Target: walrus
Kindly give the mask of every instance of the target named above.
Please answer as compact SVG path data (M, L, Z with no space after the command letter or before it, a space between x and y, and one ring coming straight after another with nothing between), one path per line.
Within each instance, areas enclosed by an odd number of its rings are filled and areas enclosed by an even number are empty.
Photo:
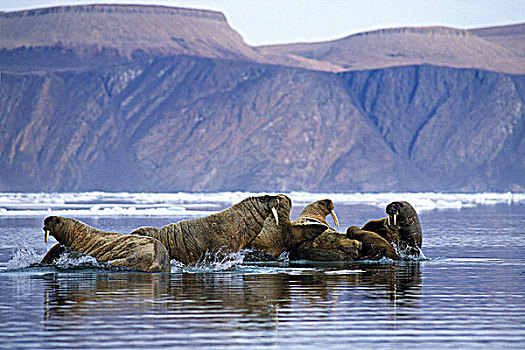
M220 212L204 217L181 221L158 228L152 227L142 227L135 230L131 234L154 237L164 244L168 251L170 259L174 259L185 264L200 262L207 254L227 254L240 251L248 246L261 232L266 223L268 230L275 230L268 227L270 220L274 220L275 227L281 227L282 223L279 219L279 215L283 219L288 215L291 205L291 200L285 195L281 194L276 196L267 195L248 198ZM277 254L278 250L269 248L270 254Z
M346 235L349 238L354 239L362 243L362 246L359 258L366 260L377 260L385 257L394 260L400 260L399 256L389 242L378 234L374 232L363 230L356 226L351 226L347 228Z
M408 256L419 257L421 253L422 241L422 231L420 221L416 212L412 206L407 201L396 201L387 205L385 210L388 217L369 221L362 226L362 230L375 232L385 239L395 248L397 252Z
M279 210L277 210L277 217L275 220L272 216L268 216L264 221L261 231L246 247L248 250L247 260L273 260L275 259L290 246L294 244L294 239L291 228L290 215L292 204L291 200L288 197L284 196L280 198Z
M60 252L62 245L84 254L92 256L100 262L106 262L110 265L129 268L137 271L150 272L170 272L170 262L167 250L161 242L154 238L135 235L128 235L96 229L76 219L54 216L49 216L44 221L45 242L47 243L49 235L53 236L58 242L42 260L43 263L47 263Z
M331 214L337 226L339 225L337 217L334 211L334 204L329 200L322 200L312 204L303 211L302 216L292 223L290 221L291 201L284 202L280 210L278 210L279 225L269 217L266 219L260 234L246 247L251 250L247 257L248 260L273 260L280 256L283 252L292 248L306 241L312 240L323 232L329 226L325 220L326 214Z
M331 214L337 227L339 228L339 223L334 210L334 203L329 199L324 199L311 203L305 207L298 218L292 222L292 230L299 231L307 231L315 233L316 239L308 240L289 249L289 259L294 260L331 261L352 261L358 257L362 245L358 241L349 238L331 228L326 221L326 215ZM303 237L306 234L302 233Z

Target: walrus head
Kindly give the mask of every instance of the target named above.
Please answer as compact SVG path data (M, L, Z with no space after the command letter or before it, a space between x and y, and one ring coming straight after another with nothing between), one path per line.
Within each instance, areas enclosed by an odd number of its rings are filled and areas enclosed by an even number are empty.
M386 210L387 218L385 224L388 230L398 232L399 236L399 241L395 242L401 251L407 254L415 256L419 256L422 243L422 231L420 221L414 208L407 201L397 201L387 205Z
M315 219L329 226L326 221L326 216L330 214L332 217L337 228L339 228L339 222L334 210L334 203L329 199L323 199L312 203L306 206L301 213L299 217L306 217L310 218Z
M283 194L278 194L277 197L278 204L276 207L272 207L272 212L273 214L276 219L277 225L278 223L278 217L276 208L279 208L281 212L282 211L286 213L287 213L288 218L290 213L292 205L292 202L290 198Z
M46 244L48 240L50 235L52 236L59 242L66 245L70 245L74 240L79 232L86 232L94 229L82 222L71 218L62 217L54 216L48 216L44 221L44 226L43 228L45 235L44 237Z
M55 216L48 216L44 221L44 225L43 229L45 234L44 238L46 243L47 243L50 235L57 239L60 242L65 239L64 234L66 230L64 230L64 225L66 221L63 218Z
M271 213L275 220L277 225L279 225L279 216L278 212L283 211L283 210L289 214L291 207L291 199L284 194L280 194L275 196L270 195L266 195L261 197L254 197L248 198L253 200L255 206L264 213ZM264 218L267 215L263 215Z

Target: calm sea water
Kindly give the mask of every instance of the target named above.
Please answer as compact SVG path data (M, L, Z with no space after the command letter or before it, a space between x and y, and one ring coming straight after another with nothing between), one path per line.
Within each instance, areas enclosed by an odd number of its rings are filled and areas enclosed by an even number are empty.
M135 348L300 349L448 348L525 349L525 204L501 204L460 209L428 210L420 213L424 237L423 250L427 258L409 262L315 263L282 261L266 265L252 264L242 260L242 253L220 263L182 269L174 264L170 274L150 274L111 270L97 264L91 259L65 259L57 268L34 265L52 244L44 245L42 226L44 216L0 216L0 349L131 349ZM138 226L147 225L159 226L185 218L128 216L88 217L80 218L98 228L127 232ZM383 217L383 208L364 205L341 205L336 202L336 210L343 228L353 224L361 225L369 219ZM292 214L292 218L298 216L299 206Z

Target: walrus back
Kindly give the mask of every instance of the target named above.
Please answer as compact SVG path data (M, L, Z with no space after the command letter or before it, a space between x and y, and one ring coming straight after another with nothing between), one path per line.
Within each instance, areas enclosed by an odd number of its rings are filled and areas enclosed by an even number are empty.
M181 222L166 225L161 228L149 227L139 227L130 233L142 236L146 236L154 238L161 242L167 250L170 258L185 263L187 263L192 259L186 254L188 250L182 239L182 233L180 228Z
M303 243L291 249L289 256L291 260L331 261L352 261L358 258L361 247L361 243L353 239L348 238L344 235L332 229L328 228L320 235L314 239Z
M187 264L200 261L206 253L214 253L219 252L226 254L239 251L247 246L261 231L266 217L271 210L263 205L264 199L260 197L250 197L220 212L203 217L185 220L163 226L162 228L144 227L135 230L131 233L156 238L167 248L170 258Z

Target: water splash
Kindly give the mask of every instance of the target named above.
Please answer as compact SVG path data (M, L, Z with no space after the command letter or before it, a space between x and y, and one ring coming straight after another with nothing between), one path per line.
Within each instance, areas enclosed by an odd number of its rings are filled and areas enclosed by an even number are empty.
M90 268L106 268L109 266L108 264L100 263L93 257L86 255L70 250L66 250L63 254L61 254L54 264L57 268L62 269L67 269Z
M420 259L425 260L427 260L427 258L423 252L421 248L417 248L419 249L419 255Z
M246 250L243 250L225 255L221 250L211 253L207 252L202 260L196 263L187 265L182 267L180 263L176 262L175 268L181 270L184 272L196 273L197 272L207 272L224 271L233 270L235 267L243 262L247 252ZM177 272L173 270L173 264L172 267L172 272Z
M391 242L391 245L402 260L408 260L417 261L428 260L428 259L425 255L420 247L418 247L419 255L417 256L411 255L406 253L406 251L400 248L393 242Z
M28 267L31 265L39 262L42 256L36 252L34 248L30 247L22 247L24 248L17 249L14 253L13 258L8 261L6 266L8 270L20 269Z

